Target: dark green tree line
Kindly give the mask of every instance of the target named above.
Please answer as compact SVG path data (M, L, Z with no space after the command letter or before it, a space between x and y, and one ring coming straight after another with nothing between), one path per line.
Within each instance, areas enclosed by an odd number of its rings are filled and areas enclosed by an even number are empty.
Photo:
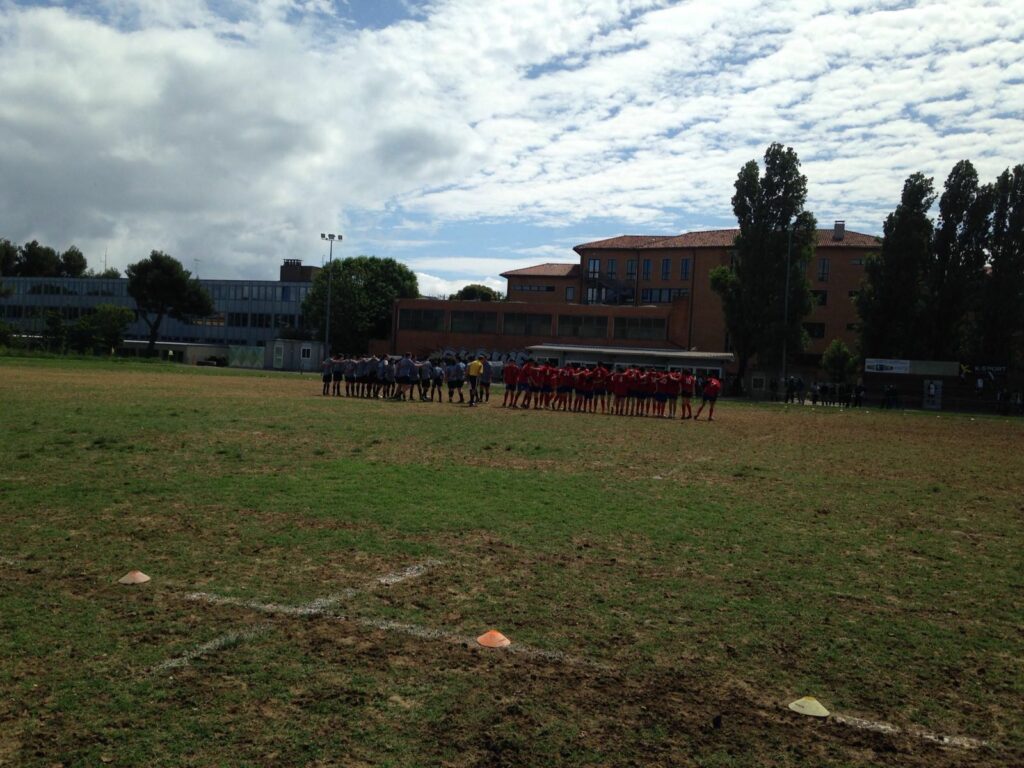
M917 359L955 360L1012 365L1019 356L1024 329L1024 165L1003 172L993 184L980 184L976 170L966 159L953 166L938 200L938 218L933 222L929 215L936 198L932 179L917 173L906 179L900 204L885 220L882 250L867 261L864 285L855 302L861 319L861 351L865 356Z
M732 205L739 224L732 265L715 267L711 274L711 287L722 299L726 325L738 367L737 382L742 381L751 358L757 355L762 362L769 365L782 358L784 348L788 355L803 350L806 339L801 322L812 310L812 297L806 277L806 267L813 255L816 242L816 221L813 213L804 209L807 193L807 178L800 173L800 162L793 149L774 142L764 153L764 174L753 159L743 166L737 177Z
M139 315L149 329L147 353L153 355L161 323L166 316L182 321L214 314L214 305L210 295L182 264L170 255L154 250L148 258L130 265L126 269L128 280L127 293L135 300Z
M415 274L405 266L392 259L367 256L358 256L334 261L318 273L303 304L303 316L306 327L315 329L316 337L322 340L324 336L328 289L330 283L330 344L333 350L354 353L367 351L370 339L388 338L391 331L394 300L401 298L419 297L418 284Z
M19 246L7 239L0 239L0 276L19 277L70 277L74 278L83 277L118 278L120 274L116 268L110 268L97 272L89 268L86 257L78 247L73 245L62 253L58 253L54 248L42 245L34 240Z
M448 298L455 300L499 301L504 297L501 293L485 285L479 284L468 284Z

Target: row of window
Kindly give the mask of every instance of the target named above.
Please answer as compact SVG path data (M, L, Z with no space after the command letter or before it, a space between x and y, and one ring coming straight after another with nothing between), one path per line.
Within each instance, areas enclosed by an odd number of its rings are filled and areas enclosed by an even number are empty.
M55 306L0 304L0 319L13 320L40 318L44 318L53 313L68 321L73 321L86 316L95 312L95 307L81 307L69 305ZM136 321L138 318L138 312L133 310Z
M128 280L80 279L55 280L43 282L13 279L8 281L7 288L15 295L41 295L123 297L127 296ZM203 283L213 300L244 300L290 302L300 302L306 298L310 286L270 285L255 285L248 283Z
M600 258L589 258L587 268L587 279L600 279L602 275L602 263ZM605 259L603 276L607 279L614 280L618 278L618 260L614 258ZM686 281L690 280L691 262L690 257L680 258L678 273L680 279ZM660 275L662 280L672 280L672 258L662 258L660 264ZM638 260L628 258L625 262L625 274L627 280L635 280L637 275L637 268ZM650 280L652 276L653 260L644 258L640 264L642 279Z
M267 313L218 313L209 317L192 319L191 324L198 326L273 328L300 328L303 321L303 315ZM13 320L44 318L54 312L66 321L75 321L94 312L95 308L66 305L57 307L40 306L34 305L0 304L0 319ZM138 310L133 310L136 322L139 318Z
M641 303L645 304L662 303L670 303L674 301L678 298L689 296L689 289L675 289L663 288L661 289L641 289Z
M77 279L56 280L47 282L40 282L24 280L8 279L5 283L5 287L13 295L99 296L104 297L127 296L127 280Z
M526 292L554 292L555 287L551 285L531 284L516 284L512 286L512 290Z
M543 336L552 335L553 316L549 314L519 313L504 312L501 318L502 335ZM613 337L620 339L641 339L660 340L666 338L666 322L664 318L613 318ZM608 336L608 316L558 315L558 337L604 338ZM499 325L499 312L451 311L449 331L456 333L497 334ZM399 313L399 327L404 330L444 332L444 311L429 309L401 309Z
M205 285L213 301L224 300L241 300L291 302L301 302L306 298L310 286L268 285L254 285L246 283L236 284L214 284Z

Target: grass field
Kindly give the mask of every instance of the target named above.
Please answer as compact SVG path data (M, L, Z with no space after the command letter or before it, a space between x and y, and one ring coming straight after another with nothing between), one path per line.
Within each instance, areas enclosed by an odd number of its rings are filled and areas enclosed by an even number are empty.
M482 408L321 398L317 378L122 363L0 360L0 765L670 766L1024 765L1024 424L1019 420L721 403L714 424L502 410L496 402ZM818 720L789 712L787 702L812 694L840 717ZM506 651L480 649L471 639L495 627L514 641ZM119 586L115 580L134 567L153 577L147 585ZM982 740L982 746L940 745L922 733ZM869 730L853 718L893 725L899 732Z

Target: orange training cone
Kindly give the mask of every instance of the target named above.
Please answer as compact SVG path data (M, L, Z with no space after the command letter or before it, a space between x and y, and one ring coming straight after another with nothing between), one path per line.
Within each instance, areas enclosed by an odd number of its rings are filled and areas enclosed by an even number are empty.
M118 580L118 583L125 585L131 585L145 583L151 580L149 576L138 570L133 570L128 573Z
M481 646L491 648L502 648L507 647L512 643L508 638L498 631L493 629L478 637L477 641Z

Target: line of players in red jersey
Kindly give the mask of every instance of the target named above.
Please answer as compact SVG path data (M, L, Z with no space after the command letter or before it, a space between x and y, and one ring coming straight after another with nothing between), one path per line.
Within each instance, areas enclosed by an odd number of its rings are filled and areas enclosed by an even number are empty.
M610 370L601 365L585 367L570 364L561 369L529 360L520 366L510 362L504 365L503 376L506 391L502 407L596 413L635 416L677 417L677 402L682 401L681 419L698 419L705 405L709 406L708 421L712 420L716 401L722 386L720 380L711 375L700 383L689 369L679 372L644 370L636 366ZM691 400L697 393L703 399L695 415L692 411Z

